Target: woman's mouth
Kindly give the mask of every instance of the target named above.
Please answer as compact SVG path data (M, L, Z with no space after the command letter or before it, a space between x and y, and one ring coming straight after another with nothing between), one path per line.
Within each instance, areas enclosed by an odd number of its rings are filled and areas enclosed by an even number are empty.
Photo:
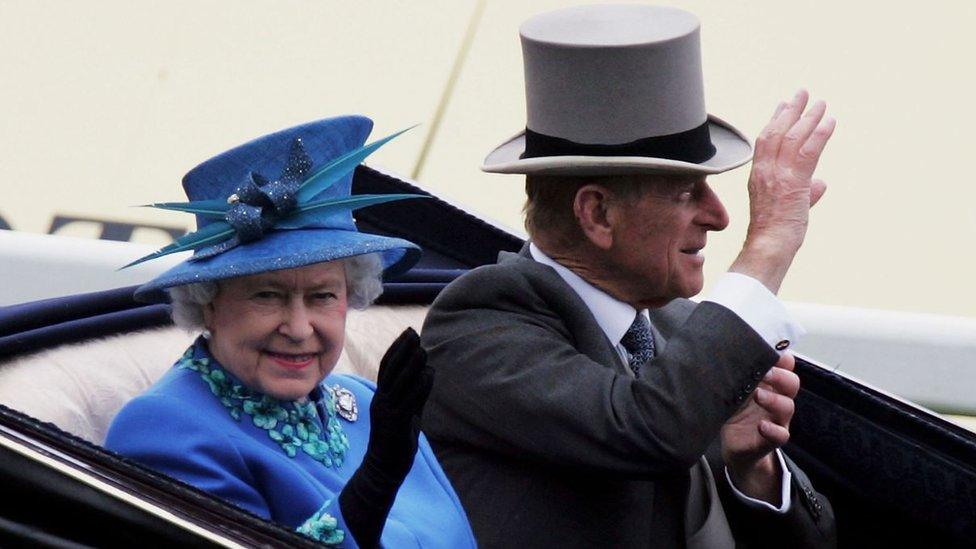
M288 369L299 370L309 366L315 359L317 355L308 353L304 354L285 353L281 353L270 351L265 351L265 354L280 366Z

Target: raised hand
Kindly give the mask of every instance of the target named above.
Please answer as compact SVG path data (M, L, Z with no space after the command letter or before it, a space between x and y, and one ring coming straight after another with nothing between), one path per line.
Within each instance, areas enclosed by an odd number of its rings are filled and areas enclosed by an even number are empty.
M374 453L383 460L383 466L393 472L404 475L409 469L416 451L419 432L419 418L431 389L433 372L426 364L426 353L420 344L420 338L412 328L407 328L392 344L381 360L377 381L377 390L370 407L371 431L368 451Z
M750 200L750 222L745 243L731 270L752 276L764 284L773 292L777 292L794 256L805 238L810 208L818 202L826 190L826 184L813 176L822 153L834 130L836 124L833 118L825 117L826 107L825 102L817 101L804 113L808 99L807 91L801 89L790 102L779 104L772 119L757 139L753 163L748 185Z
M370 434L365 455L362 462L340 493L339 501L346 523L359 546L365 548L378 547L382 531L398 490L412 466L418 446L419 418L432 386L432 370L426 365L426 354L415 331L408 327L386 352L380 363L376 392L370 405Z
M800 378L793 372L795 361L791 353L785 353L759 384L747 402L721 429L722 457L728 467L736 487L747 495L768 501L778 501L781 473L773 451L786 444L790 435L789 428L794 412L794 400L800 388Z

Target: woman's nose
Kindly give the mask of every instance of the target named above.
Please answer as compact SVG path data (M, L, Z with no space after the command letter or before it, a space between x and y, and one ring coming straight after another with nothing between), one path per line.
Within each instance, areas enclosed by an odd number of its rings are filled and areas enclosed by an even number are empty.
M311 336L314 330L312 325L310 316L306 306L302 300L294 300L286 309L281 323L279 327L279 332L283 335L294 341L301 341Z

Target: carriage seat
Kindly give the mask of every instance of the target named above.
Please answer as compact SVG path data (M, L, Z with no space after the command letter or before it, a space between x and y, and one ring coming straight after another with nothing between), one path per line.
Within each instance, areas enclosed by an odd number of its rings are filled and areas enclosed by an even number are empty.
M162 376L196 337L172 325L159 328L60 346L0 363L0 403L58 427L95 444L101 444L115 415L127 401L141 393ZM409 325L419 332L428 307L422 305L388 306L375 305L363 311L351 310L347 317L345 346L335 370L339 373L350 373L375 381L380 359L393 340Z

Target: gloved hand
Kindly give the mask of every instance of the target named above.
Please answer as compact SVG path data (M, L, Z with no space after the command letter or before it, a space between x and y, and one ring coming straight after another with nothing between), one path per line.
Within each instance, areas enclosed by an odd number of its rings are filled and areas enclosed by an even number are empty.
M371 429L365 460L370 460L390 481L401 482L411 467L416 453L419 433L420 416L432 386L433 370L426 365L426 353L420 344L420 338L412 328L407 328L387 351L380 363L376 391L370 407Z
M432 385L433 371L426 365L426 353L420 345L420 338L413 329L407 328L389 348L380 363L376 392L369 407L371 424L369 440L363 462L347 483L339 497L340 507L346 522L358 545L365 547L376 547L385 522L398 490L412 466L418 446L420 416Z

